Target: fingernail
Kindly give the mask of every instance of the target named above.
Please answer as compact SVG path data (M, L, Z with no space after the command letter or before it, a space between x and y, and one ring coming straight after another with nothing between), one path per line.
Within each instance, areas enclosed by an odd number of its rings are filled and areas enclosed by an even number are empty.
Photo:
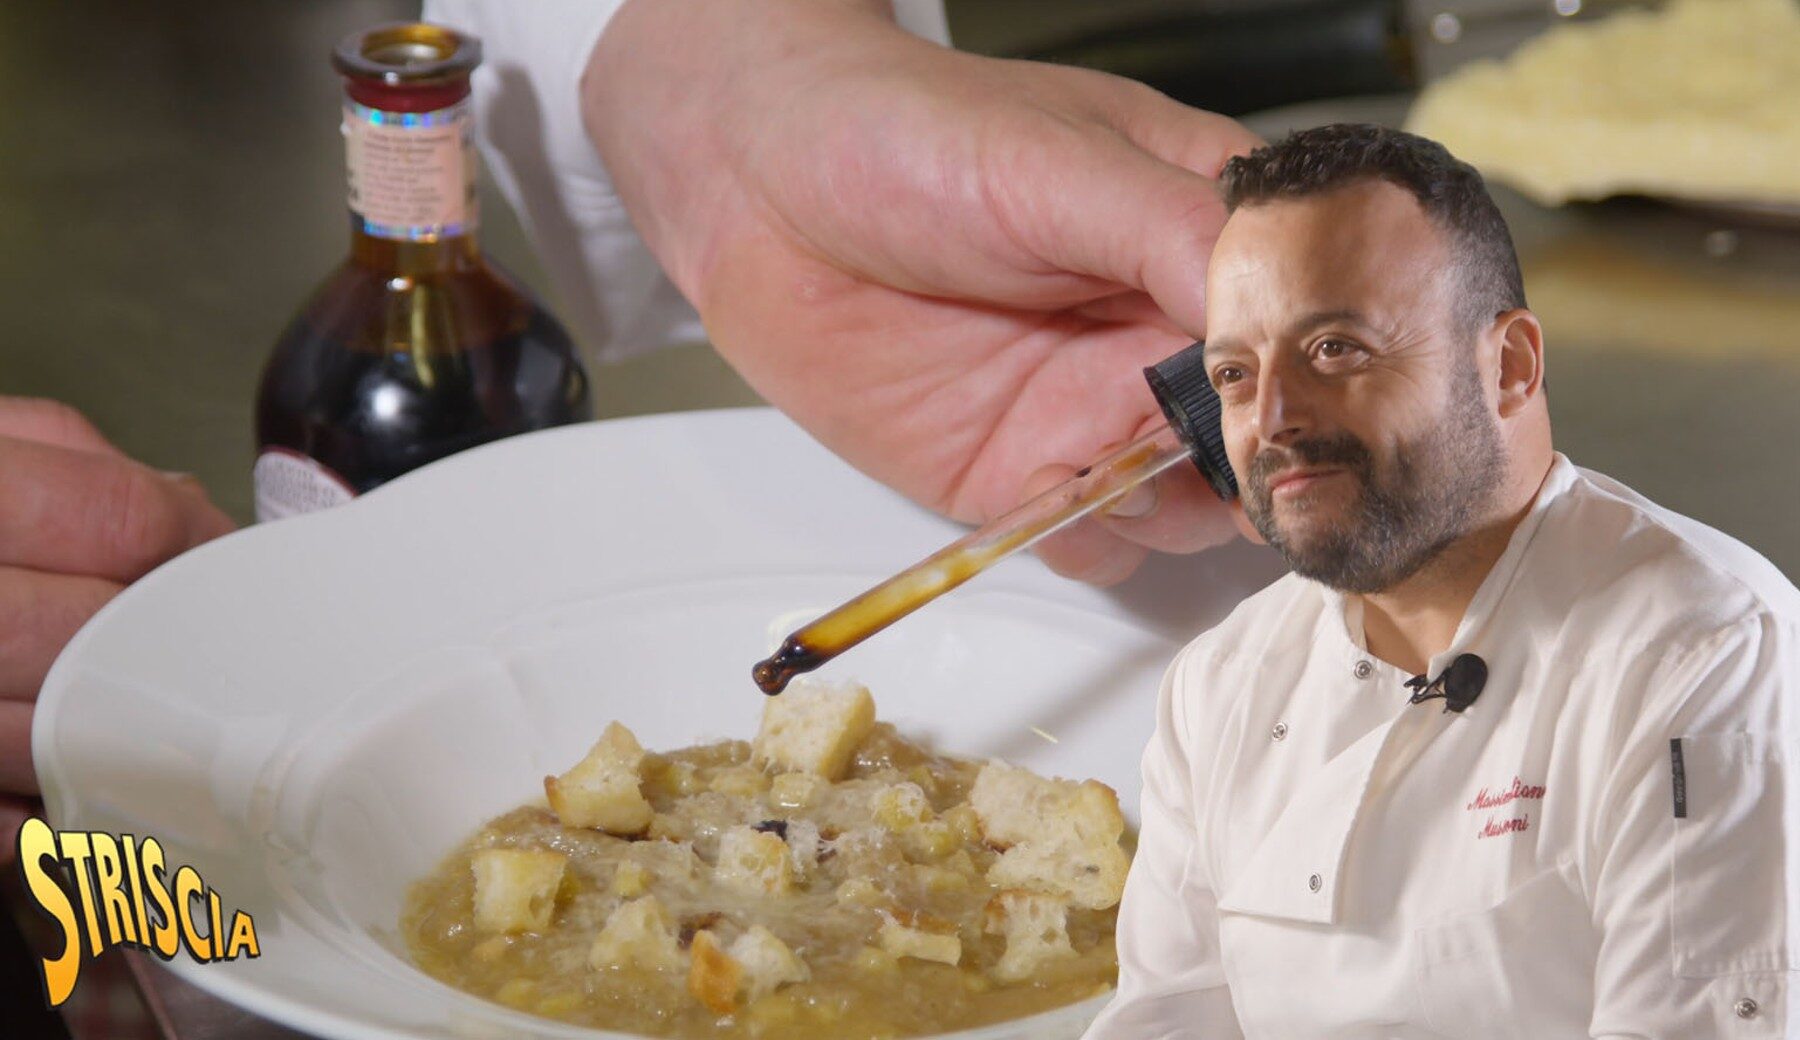
M1133 488L1106 510L1106 515L1119 519L1139 519L1147 516L1154 511L1158 504L1159 498L1156 480L1149 480Z

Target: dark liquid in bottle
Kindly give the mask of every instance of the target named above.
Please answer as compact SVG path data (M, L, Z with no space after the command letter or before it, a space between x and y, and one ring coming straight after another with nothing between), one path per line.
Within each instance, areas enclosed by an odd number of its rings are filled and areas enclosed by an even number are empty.
M590 419L589 385L567 332L528 296L493 292L493 276L483 272L468 285L422 285L409 291L433 293L426 307L400 299L373 273L347 265L327 284L282 336L263 374L256 419L259 445L292 449L328 467L360 494L439 458L510 435Z

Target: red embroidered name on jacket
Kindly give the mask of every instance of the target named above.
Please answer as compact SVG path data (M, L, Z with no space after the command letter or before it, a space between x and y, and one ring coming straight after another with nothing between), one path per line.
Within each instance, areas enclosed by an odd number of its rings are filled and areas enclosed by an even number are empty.
M1483 786L1472 801L1465 807L1469 811L1493 809L1520 800L1542 800L1546 788L1542 785L1530 785L1523 782L1519 777L1515 776L1512 780L1510 786L1496 793Z
M1527 831L1529 827L1529 815L1503 820L1489 819L1478 835L1482 839Z

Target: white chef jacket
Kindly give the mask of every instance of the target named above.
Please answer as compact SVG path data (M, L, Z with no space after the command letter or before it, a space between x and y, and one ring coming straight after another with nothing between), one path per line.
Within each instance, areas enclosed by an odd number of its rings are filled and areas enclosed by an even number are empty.
M631 223L581 120L578 91L582 74L604 27L625 0L424 0L423 19L477 35L483 42L483 62L471 78L476 134L487 171L519 217L551 281L559 313L593 361L613 361L673 344L704 341L705 335L697 315L666 275ZM947 45L949 38L941 0L892 0L898 23L916 34Z
M1441 700L1408 707L1407 675L1365 651L1358 600L1289 574L1181 651L1164 681L1155 733L1143 760L1142 834L1119 917L1120 990L1087 1035L1094 1040L1180 1038L1728 1038L1800 1037L1800 1014L1787 999L1800 953L1800 807L1796 698L1800 693L1800 591L1752 549L1558 456L1533 506L1473 599L1449 647L1429 663L1434 677L1461 653L1477 653L1490 669L1480 696L1462 715L1445 713Z

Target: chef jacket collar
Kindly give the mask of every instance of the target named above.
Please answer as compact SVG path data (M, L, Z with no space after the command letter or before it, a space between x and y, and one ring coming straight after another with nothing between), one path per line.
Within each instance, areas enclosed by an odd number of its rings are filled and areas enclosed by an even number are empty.
M1527 548L1551 504L1574 484L1577 474L1574 464L1557 451L1529 511L1515 529L1505 550L1486 575L1469 604L1448 647L1431 658L1425 675L1439 676L1459 654L1466 652L1498 608L1503 597L1518 574ZM1348 594L1322 585L1329 615L1338 618L1342 624L1332 627L1342 640L1342 649L1347 658L1362 658L1368 656L1363 620L1364 600L1361 594Z
M1454 723L1443 712L1408 713L1402 699L1389 722L1370 730L1313 772L1291 797L1284 809L1256 844L1243 868L1224 881L1217 906L1222 911L1327 925L1340 923L1342 910L1339 898L1347 848L1369 798L1383 787L1379 777L1397 767L1392 763ZM1478 637L1521 569L1523 556L1551 503L1572 485L1577 473L1560 454L1555 459L1530 509L1512 535L1506 549L1483 580L1464 615L1448 649L1431 659L1434 676ZM1327 626L1341 638L1342 652L1367 661L1361 622L1361 598L1325 590L1341 624Z

